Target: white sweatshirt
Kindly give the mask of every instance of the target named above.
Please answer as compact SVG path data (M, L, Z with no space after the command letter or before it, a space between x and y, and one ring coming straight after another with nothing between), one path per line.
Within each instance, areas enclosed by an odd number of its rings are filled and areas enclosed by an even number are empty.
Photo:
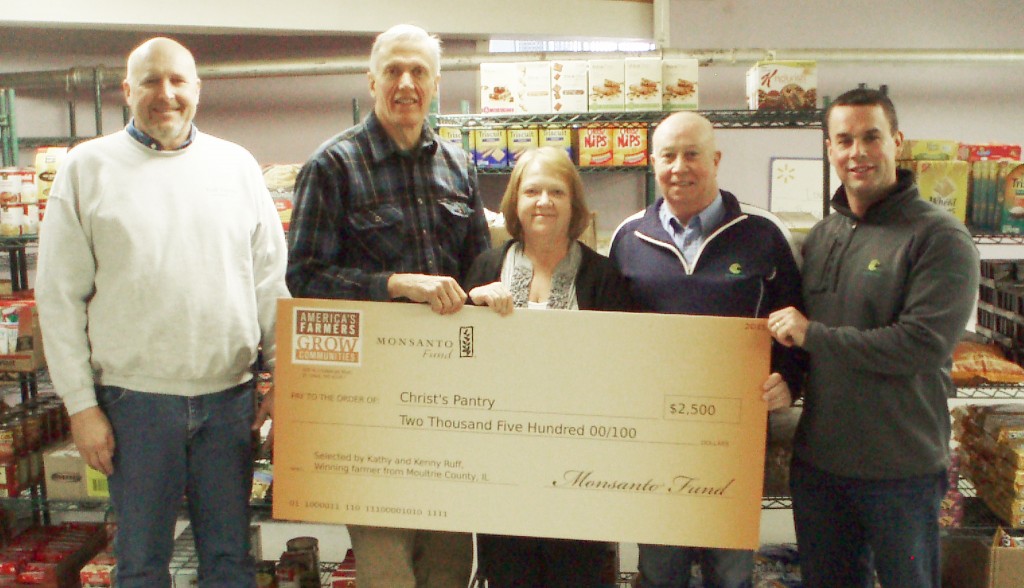
M256 161L244 148L198 131L192 144L179 151L152 151L123 131L81 144L70 151L55 179L40 232L36 295L47 361L54 387L72 414L96 405L95 384L112 385L138 391L190 396L216 392L247 381L261 342L265 359L273 362L276 300L289 295L284 280L287 250L280 221Z

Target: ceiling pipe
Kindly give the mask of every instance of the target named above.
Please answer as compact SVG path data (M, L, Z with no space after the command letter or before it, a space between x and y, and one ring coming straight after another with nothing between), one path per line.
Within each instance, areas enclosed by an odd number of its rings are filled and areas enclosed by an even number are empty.
M631 53L618 52L598 53L555 52L509 53L485 53L444 56L441 65L442 71L460 71L475 70L483 63L554 60L599 59L630 57L697 58L703 66L732 65L767 60L812 60L821 63L843 63L847 64L870 63L906 64L927 63L996 63L1005 64L1024 63L1024 50L1012 50L850 49L749 49L695 50L665 49L660 51ZM202 79L227 79L355 74L365 73L369 67L367 57L354 58L321 58L285 61L259 61L201 65L197 68ZM76 67L66 70L0 73L0 87L25 90L61 88L68 92L93 87L95 71L101 74L103 88L118 88L126 72L123 67L113 68L100 65L93 67Z

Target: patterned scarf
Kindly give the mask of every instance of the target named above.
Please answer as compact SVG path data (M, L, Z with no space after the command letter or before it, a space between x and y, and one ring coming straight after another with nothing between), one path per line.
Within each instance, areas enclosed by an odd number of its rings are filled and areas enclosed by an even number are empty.
M560 261L553 274L550 293L547 303L548 309L560 309L579 310L576 297L575 280L582 261L582 251L578 242L574 240L570 246L567 255ZM508 249L502 266L501 281L511 292L515 308L528 308L530 286L533 276L533 264L526 255L522 242L516 242Z

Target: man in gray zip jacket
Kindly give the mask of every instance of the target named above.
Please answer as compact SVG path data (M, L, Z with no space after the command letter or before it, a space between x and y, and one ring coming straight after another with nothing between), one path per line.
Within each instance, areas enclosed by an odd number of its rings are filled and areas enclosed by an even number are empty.
M920 197L911 172L896 169L896 158L903 141L892 102L883 92L858 88L842 95L827 109L828 157L842 183L832 199L834 213L814 227L804 245L803 294L806 316L793 307L770 314L768 327L779 343L803 348L811 357L803 413L796 432L791 476L794 516L805 587L873 586L875 571L883 587L940 587L938 510L948 482L950 423L947 400L955 392L950 376L951 354L972 312L979 287L979 255L963 223Z

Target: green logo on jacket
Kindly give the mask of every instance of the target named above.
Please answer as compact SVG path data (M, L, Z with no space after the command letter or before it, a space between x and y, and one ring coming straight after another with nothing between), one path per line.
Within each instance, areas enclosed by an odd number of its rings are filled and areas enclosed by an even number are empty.
M737 276L741 275L743 271L741 266L738 262L734 262L729 266L728 270L731 275Z

